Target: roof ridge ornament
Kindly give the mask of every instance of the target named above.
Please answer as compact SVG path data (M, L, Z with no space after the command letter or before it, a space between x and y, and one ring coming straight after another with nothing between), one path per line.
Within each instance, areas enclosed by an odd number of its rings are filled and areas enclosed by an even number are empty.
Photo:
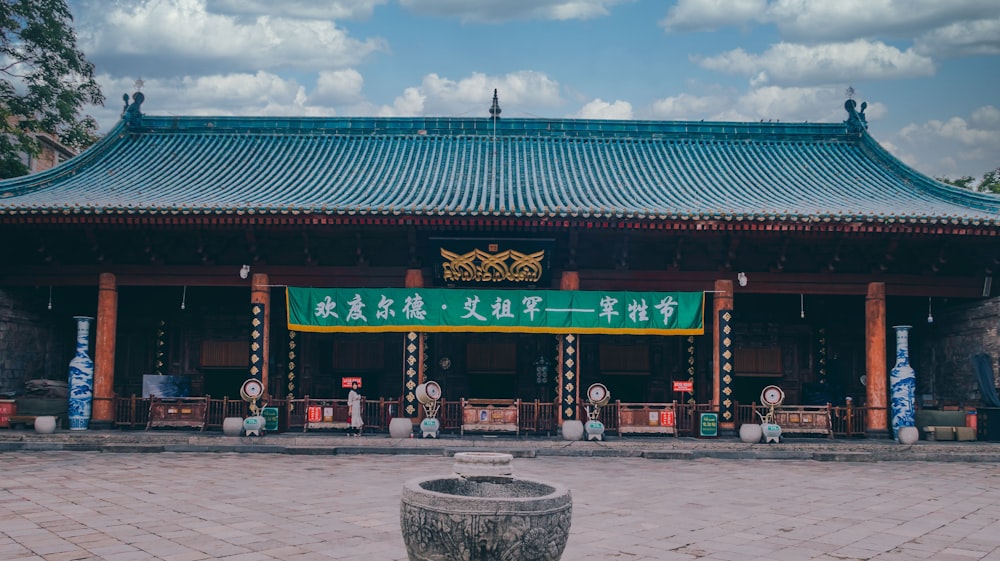
M132 102L130 104L130 98L128 94L123 94L123 100L125 104L122 113L122 119L126 121L128 127L140 126L142 114L140 110L144 99L144 94L140 91L136 91L131 98Z
M497 89L494 89L492 104L489 110L492 119L499 119L502 111L499 105L498 100L498 96Z
M844 102L844 107L848 114L848 119L844 122L847 127L848 134L855 134L859 135L863 132L867 130L868 126L865 114L867 106L867 102L861 102L860 111L857 111L857 103L853 98L849 98Z

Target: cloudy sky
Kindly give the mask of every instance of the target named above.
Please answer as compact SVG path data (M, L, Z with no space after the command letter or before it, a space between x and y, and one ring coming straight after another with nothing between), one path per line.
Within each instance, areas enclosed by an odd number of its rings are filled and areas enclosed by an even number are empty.
M925 174L937 177L980 176L1000 165L1000 3L996 0L156 0L70 0L81 48L95 64L107 101L105 107L90 110L105 131L119 119L123 93L131 93L138 78L143 81L144 112L157 115L486 116L494 88L498 89L504 117L821 122L838 122L847 118L842 106L849 86L858 101L868 101L869 132L896 156Z

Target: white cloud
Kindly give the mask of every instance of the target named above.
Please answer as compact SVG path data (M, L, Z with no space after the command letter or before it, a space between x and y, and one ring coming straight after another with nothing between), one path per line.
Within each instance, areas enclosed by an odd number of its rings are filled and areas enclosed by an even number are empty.
M919 164L924 171L935 177L958 177L964 175L972 175L978 178L985 172L996 168L1000 163L1000 113L995 106L984 106L973 111L969 119L957 115L944 119L933 119L920 123L910 123L889 138L898 151L892 153L906 155ZM978 171L969 173L970 168Z
M282 116L322 116L335 114L334 109L317 103L310 99L305 87L293 79L286 79L268 72L261 71L254 73L240 73L194 77L190 76L177 79L144 79L143 90L146 100L142 108L143 113L155 115ZM108 92L108 101L105 107L94 107L86 112L97 119L102 131L106 131L118 122L123 106L120 96L117 92L127 92L131 94L134 90L132 80L101 75L97 78L104 92Z
M914 50L922 54L935 54L943 56L978 55L995 55L1000 54L1000 17L987 20L963 21L940 27L917 38Z
M724 27L738 27L753 24L774 25L783 39L793 43L838 43L861 39L897 39L909 42L916 37L914 51L924 56L955 56L963 54L1000 54L1000 2L977 0L814 0L679 0L659 23L667 31L682 32L715 30Z
M632 106L628 101L617 100L613 103L609 103L599 98L598 98L584 105L574 117L585 119L605 119L628 120L634 119Z
M857 40L847 43L832 43L812 46L788 43L777 43L762 54L750 54L739 48L716 56L693 59L702 67L713 70L751 77L753 86L774 85L816 85L890 79L932 75L935 70L933 61L910 50L902 51L885 43Z
M400 0L400 5L416 13L458 18L465 21L495 22L538 19L545 20L585 20L608 15L613 5L636 1L634 0L451 0Z
M652 119L692 120L743 122L770 121L797 122L842 122L848 117L844 107L844 97L842 89L831 87L768 87L752 88L744 92L713 92L706 95L682 94L661 99L654 102L651 107ZM877 122L887 114L887 108L883 103L869 101L865 115L869 122Z
M750 21L758 20L767 6L766 0L679 0L676 5L670 8L666 17L660 21L660 25L667 31L701 31L712 30L728 26L738 26Z
M386 46L381 39L356 40L330 21L261 16L248 19L209 12L204 0L143 0L133 4L121 5L102 13L102 20L92 20L80 29L80 47L100 66L114 66L119 73L149 76L189 75L194 67L204 74L227 72L248 72L295 67L313 70L351 66Z
M927 142L933 138L955 141L968 147L979 149L989 145L1000 147L1000 131L974 128L964 119L960 117L952 117L944 121L938 120L930 120L920 125L910 124L900 131L901 136L914 143Z
M544 74L532 71L519 71L500 76L488 76L479 72L458 80L445 78L435 73L426 75L418 87L407 88L402 97L396 99L393 106L380 108L380 115L412 115L417 114L439 116L445 115L458 116L469 114L476 116L487 116L492 100L493 90L497 89L503 116L523 116L523 108L538 106L556 106L562 103L559 84ZM416 102L420 99L419 110ZM400 109L408 112L399 113Z
M716 114L725 108L731 106L731 101L728 97L720 95L701 96L684 93L678 95L656 100L652 105L653 118L671 120L697 120L704 119L709 115Z
M1000 110L991 105L989 105L977 109L971 113L971 122L975 125L996 130L1000 130Z
M347 69L332 71L325 70L319 72L316 82L316 86L309 99L314 102L327 102L331 104L341 104L356 103L362 100L363 96L362 92L364 84L364 77L356 69Z
M275 17L282 17L306 19L329 19L333 20L356 19L364 19L371 16L375 7L386 3L387 0L325 0L321 2L314 0L282 0L278 2L271 0L206 0L206 9L211 12L238 15L269 15Z
M377 110L377 115L385 117L421 116L424 112L424 106L426 99L426 95L422 93L420 89L415 87L409 87L404 90L403 94L396 98L392 106L384 106Z
M1000 3L979 0L949 0L945 2L938 0L776 0L771 2L761 20L776 24L783 36L796 40L811 41L834 41L881 36L909 38L952 23L1000 16Z

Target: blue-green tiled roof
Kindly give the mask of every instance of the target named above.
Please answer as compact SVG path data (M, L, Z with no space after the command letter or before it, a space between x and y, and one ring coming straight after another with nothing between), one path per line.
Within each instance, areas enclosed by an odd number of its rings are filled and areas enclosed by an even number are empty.
M45 214L304 214L489 216L526 217L553 216L605 217L638 220L693 219L918 222L1000 225L1000 198L945 186L902 165L865 133L849 133L845 124L819 124L428 118L291 118L165 117L143 116L138 127L120 123L104 140L70 162L42 174L0 182L0 215Z

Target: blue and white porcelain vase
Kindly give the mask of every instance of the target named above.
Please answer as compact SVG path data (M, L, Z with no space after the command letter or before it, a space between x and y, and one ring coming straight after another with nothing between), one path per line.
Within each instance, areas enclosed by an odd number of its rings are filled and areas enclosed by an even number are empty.
M898 439L898 430L902 427L915 427L915 370L910 366L908 344L908 336L911 326L901 325L893 327L896 331L896 362L890 373L892 424L894 439Z
M76 352L69 364L69 393L68 414L70 430L84 430L88 428L92 410L94 375L94 364L88 353L89 343L90 326L95 318L82 316L73 316L77 323Z

